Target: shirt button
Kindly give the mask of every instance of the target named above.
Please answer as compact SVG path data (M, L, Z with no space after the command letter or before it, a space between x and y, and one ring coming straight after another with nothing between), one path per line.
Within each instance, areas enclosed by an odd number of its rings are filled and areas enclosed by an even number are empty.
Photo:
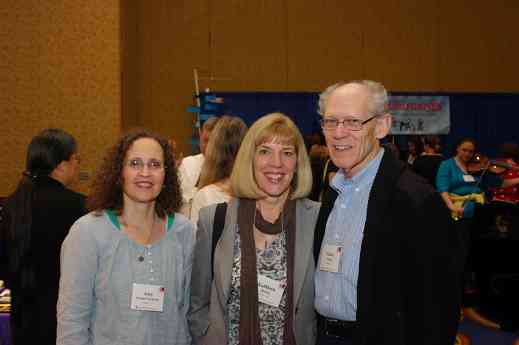
M149 260L148 263L151 264L152 264L152 260Z
M359 192L360 190L361 189L357 187L356 189L355 187L355 192Z
M347 207L346 206L343 202L341 205L340 203L340 207L343 209Z
M152 267L150 270L150 273L153 273L154 271Z
M327 302L329 300L329 296L325 296L324 298Z

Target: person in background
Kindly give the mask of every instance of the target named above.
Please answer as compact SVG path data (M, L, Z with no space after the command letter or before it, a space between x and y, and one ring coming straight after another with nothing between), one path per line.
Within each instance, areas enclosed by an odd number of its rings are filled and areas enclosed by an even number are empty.
M324 189L327 188L328 182L327 176L331 170L331 166L328 151L323 134L319 132L310 134L306 139L312 172L313 180L311 192L308 197L310 200L319 201Z
M177 143L175 139L171 138L168 141L169 144L171 148L175 161L175 167L178 169L183 159L183 152L178 152L177 147Z
M313 233L319 205L305 198L311 190L311 169L302 137L294 123L283 114L273 113L260 118L251 126L244 139L237 156L231 176L232 191L236 197L228 205L223 229L212 258L213 228L215 220L216 205L212 205L201 210L198 225L193 274L197 279L192 279L190 317L190 329L196 344L217 345L231 344L264 345L314 345L316 332L315 323L313 277L315 263L312 254Z
M411 166L413 165L415 160L423 151L423 143L420 136L410 136L407 142L407 146L408 150L400 153L403 155L402 159L407 162L408 165Z
M190 219L195 224L197 223L200 209L209 205L229 201L232 195L230 183L230 177L234 163L235 158L237 154L244 136L247 130L245 123L239 117L222 116L213 130L207 146L204 163L202 167L199 186L200 190L195 195L192 202L191 215Z
M484 204L484 197L480 177L473 175L469 169L469 165L474 155L476 148L476 142L470 138L463 138L457 143L455 151L455 156L442 162L439 167L436 179L437 190L440 194L445 204L451 212L451 216L456 221L453 228L455 235L459 237L460 249L457 262L454 264L463 272L458 279L462 285L461 291L464 297L463 304L464 309L469 308L466 312L469 318L475 319L469 300L470 292L472 290L474 270L473 263L473 250L472 245L474 236L472 234L474 213L476 203ZM484 175L491 181L490 174Z
M502 144L499 151L498 158L491 167L494 172L502 176L503 182L502 186L499 188L491 189L492 195L492 201L498 201L507 202L519 205L519 164L517 163L519 158L519 145L510 142Z
M437 191L439 192L448 208L452 213L454 218L465 219L473 218L475 202L480 200L484 200L482 195L478 197L482 192L477 178L469 172L468 167L475 153L476 145L475 141L470 138L463 138L457 143L455 151L455 156L442 162L440 165L436 179ZM462 196L467 196L466 200L462 200L462 202L456 202Z
M395 142L391 141L386 141L385 143L381 143L381 147L385 148L384 149L389 151L395 158L399 159L401 155L400 152L400 150L398 146Z
M11 329L13 344L20 345L37 343L46 345L55 344L56 334L56 304L58 297L59 271L59 256L61 245L72 224L86 212L84 196L67 188L78 180L80 160L76 141L72 135L61 129L45 129L33 138L28 146L26 160L26 169L15 191L5 201L0 232L0 243L3 247L0 252L6 256L0 258L2 265L6 270L0 273L0 277L6 279L11 290L12 301L11 322Z
M57 312L58 318L57 345L99 344L186 345L191 343L186 316L189 304L192 259L194 244L194 227L190 221L177 212L181 204L181 195L172 153L167 140L146 131L136 131L123 136L108 152L94 180L88 206L92 212L75 222L62 246L61 261L61 274Z
M380 140L388 134L392 122L391 115L387 111L388 95L383 85L375 81L364 80L338 83L329 87L320 95L319 110L323 130L332 160L339 170L331 182L331 189L324 195L316 229L314 248L317 263L315 277L316 296L315 306L320 319L318 345L356 344L371 345L416 344L426 345L453 344L459 317L459 303L458 272L452 264L457 246L457 239L453 233L448 210L435 190L392 154L380 146Z
M186 217L190 218L192 200L198 189L198 184L200 179L200 175L203 164L207 146L212 131L216 125L220 117L211 117L202 124L202 127L199 133L200 143L200 153L183 158L178 167L179 178L181 183L182 201L183 201L181 211Z
M437 172L441 163L445 158L440 151L441 150L440 141L439 137L435 135L428 135L424 137L424 150L414 161L412 168L417 174L425 178L432 186L436 187L436 180Z

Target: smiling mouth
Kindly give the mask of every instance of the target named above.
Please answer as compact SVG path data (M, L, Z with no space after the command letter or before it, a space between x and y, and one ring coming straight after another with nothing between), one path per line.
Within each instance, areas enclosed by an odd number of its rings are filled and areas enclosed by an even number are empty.
M144 182L145 181L141 182L136 182L135 185L139 188L141 188L148 189L153 187L153 183L149 182Z
M279 173L265 173L265 176L270 183L276 184L280 183L284 175L285 174Z
M350 150L352 147L352 145L333 145L334 150L337 151L341 152L342 151Z

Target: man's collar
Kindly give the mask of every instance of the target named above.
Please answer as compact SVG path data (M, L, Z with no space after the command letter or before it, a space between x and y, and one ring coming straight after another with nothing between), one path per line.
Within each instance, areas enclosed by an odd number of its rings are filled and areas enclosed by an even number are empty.
M340 169L330 182L330 186L338 192L346 185L357 185L361 184L365 181L371 182L374 178L378 170L381 161L385 151L383 147L382 146L374 157L374 158L370 160L366 166L364 167L352 177L347 177L343 169Z

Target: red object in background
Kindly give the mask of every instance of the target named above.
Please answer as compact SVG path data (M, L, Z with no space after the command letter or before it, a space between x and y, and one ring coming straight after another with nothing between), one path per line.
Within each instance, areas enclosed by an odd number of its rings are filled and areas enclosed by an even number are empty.
M489 189L492 194L492 201L511 202L509 203L519 204L519 185L514 185L509 187L503 188L493 188ZM509 169L501 168L497 167L498 171L495 172L500 174L504 180L518 178L519 176L519 165L510 159L503 159L501 160L497 160L508 164L512 167Z

